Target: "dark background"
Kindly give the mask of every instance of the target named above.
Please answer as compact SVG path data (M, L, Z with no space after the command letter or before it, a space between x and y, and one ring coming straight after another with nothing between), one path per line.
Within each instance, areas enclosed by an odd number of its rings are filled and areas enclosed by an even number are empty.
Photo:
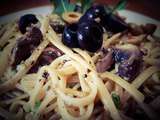
M46 5L50 5L49 0L0 0L0 16L13 12L25 9L41 6ZM149 16L158 20L160 20L160 0L128 0L127 9L135 11L143 14ZM108 4L114 5L120 0L95 0L98 2Z

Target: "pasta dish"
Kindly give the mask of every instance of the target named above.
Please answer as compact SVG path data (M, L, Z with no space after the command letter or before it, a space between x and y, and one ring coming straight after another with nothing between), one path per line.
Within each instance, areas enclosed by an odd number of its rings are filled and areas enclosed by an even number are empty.
M17 120L60 120L125 120L129 120L133 119L140 120L144 119L149 120L156 120L160 117L158 114L160 111L160 69L160 43L158 39L154 34L156 26L152 24L138 25L131 23L126 23L123 18L117 15L109 15L105 12L103 13L103 5L95 5L88 9L84 15L76 11L64 13L61 17L54 13L45 16L29 14L22 16L16 20L0 26L0 119ZM90 18L86 16L91 14L94 15Z

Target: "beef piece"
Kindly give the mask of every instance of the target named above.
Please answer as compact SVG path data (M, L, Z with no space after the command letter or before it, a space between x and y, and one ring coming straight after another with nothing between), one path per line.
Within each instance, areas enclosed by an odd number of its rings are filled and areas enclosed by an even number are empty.
M34 66L32 66L32 67L28 73L36 73L40 67L47 65L48 65L55 59L63 54L62 51L61 51L53 45L48 45L42 53Z
M131 34L137 36L143 34L151 34L152 35L155 31L157 27L155 24L147 23L149 24L141 25L137 25L133 23L130 23L129 26L129 32L133 33Z
M35 48L39 45L43 38L42 34L39 28L35 27L30 27L32 28L29 28L24 36L20 38L19 39L16 44L16 46L12 49L11 62L12 67L15 68L19 63L20 65L21 61L25 61L28 57L29 58Z
M64 24L59 23L61 22L55 21L50 21L50 24L52 28L55 32L59 34L62 33L63 33L65 27Z
M96 64L97 73L98 72L104 72L110 68L114 62L112 55L112 51L110 51L105 55L106 56L99 60L98 61Z
M159 96L153 100L150 104L151 107L156 111L158 112L156 113L160 113L160 96Z
M133 100L132 98L128 100L125 105L123 109L123 111L125 114L125 115L129 116L129 117L134 119L135 120L149 120L148 116L145 114L145 113L135 101L136 100Z
M149 24L147 24L143 26L142 26L144 33L149 34L151 34L152 35L155 31L157 27L155 24L147 23Z

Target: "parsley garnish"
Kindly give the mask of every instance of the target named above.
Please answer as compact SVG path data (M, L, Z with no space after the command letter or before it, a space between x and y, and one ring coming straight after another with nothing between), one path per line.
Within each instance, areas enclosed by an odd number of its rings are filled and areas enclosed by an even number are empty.
M117 109L120 109L120 99L119 95L117 95L114 91L112 94L112 99Z

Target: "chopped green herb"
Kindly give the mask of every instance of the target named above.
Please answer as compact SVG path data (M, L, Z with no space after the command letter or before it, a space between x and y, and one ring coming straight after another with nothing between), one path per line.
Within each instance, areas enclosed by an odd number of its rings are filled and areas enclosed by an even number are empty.
M62 13L72 11L74 11L76 4L76 3L80 3L82 8L83 13L89 8L91 7L95 0L74 0L77 2L75 3L74 4L69 1L71 0L50 0L50 1L54 6L54 8L53 12L59 15L62 15ZM106 12L111 11L110 13L114 13L116 10L120 10L125 9L125 8L127 4L127 0L120 0L117 5L110 10L109 11L109 6L106 6L106 8L105 6Z
M34 109L36 110L40 107L41 103L41 101L36 101Z
M114 11L121 10L125 9L127 4L127 0L120 0L114 8L113 7L112 14Z
M117 109L120 109L120 98L114 91L112 94L112 99Z
M32 111L29 105L30 104L25 104L27 105L23 106L24 111L27 112L31 112Z
M60 15L65 12L74 11L76 4L71 3L70 0L50 0L50 2L54 5L54 9L53 12L59 15ZM81 4L82 9L83 13L93 4L94 0L76 0L76 2Z
M70 0L51 0L49 1L53 4L55 9L52 11L55 13L59 15L60 15L65 12L72 11L73 11L75 7L76 6L68 1Z
M94 1L95 0L75 0L80 3L81 3L82 7L83 14L88 8L90 8Z

